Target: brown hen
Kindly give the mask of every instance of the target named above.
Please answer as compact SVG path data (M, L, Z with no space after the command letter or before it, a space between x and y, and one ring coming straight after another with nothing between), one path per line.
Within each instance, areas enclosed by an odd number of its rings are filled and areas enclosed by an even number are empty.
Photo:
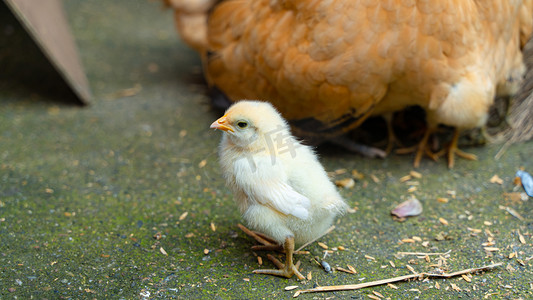
M449 165L453 167L453 157L455 152L471 159L476 157L457 151L457 137L461 130L483 126L488 118L488 112L496 94L514 94L520 85L525 70L521 49L532 33L533 0L501 0L381 0L228 0L224 1L166 0L172 3L203 3L203 18L208 24L187 35L179 21L186 5L175 6L178 28L186 41L203 55L205 75L210 85L217 88L233 101L241 99L261 99L269 101L291 122L295 134L313 142L334 138L358 126L370 116L384 115L416 104L426 110L429 129L417 150L415 165L419 163L430 135L439 124L455 127L457 132L449 148Z

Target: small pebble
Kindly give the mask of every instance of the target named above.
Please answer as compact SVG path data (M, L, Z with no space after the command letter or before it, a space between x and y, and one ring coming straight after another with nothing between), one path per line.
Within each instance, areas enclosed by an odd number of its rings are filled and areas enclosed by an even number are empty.
M533 197L533 177L528 173L524 171L517 171L516 176L521 178L521 182L526 193L531 197Z

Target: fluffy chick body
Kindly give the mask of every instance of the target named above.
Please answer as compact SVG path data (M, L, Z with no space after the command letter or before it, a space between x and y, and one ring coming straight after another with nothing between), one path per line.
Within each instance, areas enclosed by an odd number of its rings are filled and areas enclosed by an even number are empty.
M234 193L236 201L244 218L250 227L269 236L282 245L287 237L294 237L295 244L303 244L323 234L331 225L336 215L346 210L347 206L331 181L311 148L302 144L291 135L288 124L269 103L256 101L240 101L228 109L225 116L213 123L224 121L232 130L225 130L220 146L220 159L222 170L228 185ZM245 121L248 125L243 130L236 124Z

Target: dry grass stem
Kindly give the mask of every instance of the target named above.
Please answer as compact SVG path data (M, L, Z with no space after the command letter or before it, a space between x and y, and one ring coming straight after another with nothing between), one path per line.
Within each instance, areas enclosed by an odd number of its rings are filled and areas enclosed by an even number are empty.
M412 274L381 280L356 284L343 285L329 286L324 286L311 289L299 290L296 293L293 297L298 297L296 296L303 293L324 292L338 291L351 290L355 290L364 288L369 287L382 285L417 278L429 277L430 278L449 278L462 275L490 269L503 265L503 263L495 263L493 264L484 266L476 268L472 268L459 271L451 273L437 274L431 273L426 273Z

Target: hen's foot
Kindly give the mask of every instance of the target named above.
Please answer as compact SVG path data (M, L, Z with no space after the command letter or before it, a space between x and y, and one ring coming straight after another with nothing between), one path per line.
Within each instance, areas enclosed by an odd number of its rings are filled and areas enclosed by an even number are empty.
M472 160L477 160L477 156L474 154L468 153L463 151L458 148L459 130L455 129L453 137L451 143L445 148L440 151L435 155L440 156L441 156L447 153L448 161L448 166L450 169L454 167L455 161L455 155L456 155L465 159Z
M431 151L429 144L428 146L429 139L432 134L434 130L427 129L421 141L416 145L411 147L403 148L396 150L396 154L404 154L415 153L414 165L415 169L419 167L421 159L424 154L432 159L432 160L437 161L439 156Z

